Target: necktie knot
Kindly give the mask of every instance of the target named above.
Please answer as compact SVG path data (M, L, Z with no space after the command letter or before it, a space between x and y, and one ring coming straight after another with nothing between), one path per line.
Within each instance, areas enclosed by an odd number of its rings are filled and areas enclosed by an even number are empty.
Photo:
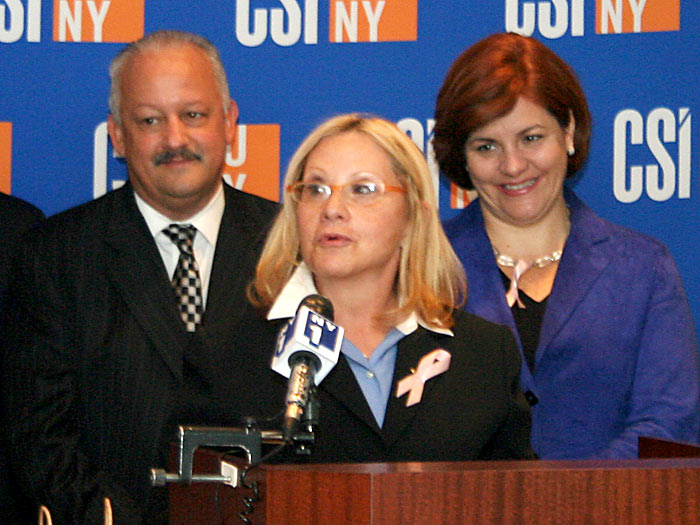
M163 231L179 249L181 253L184 253L188 255L193 255L193 243L197 230L192 224L171 224L167 227Z

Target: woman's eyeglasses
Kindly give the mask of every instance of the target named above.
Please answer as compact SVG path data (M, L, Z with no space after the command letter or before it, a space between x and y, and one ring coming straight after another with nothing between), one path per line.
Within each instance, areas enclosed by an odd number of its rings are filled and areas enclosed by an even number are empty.
M300 182L287 186L285 191L289 192L294 202L299 203L309 203L311 204L322 203L328 200L334 191L339 190L347 202L364 205L373 203L380 199L387 192L406 193L408 191L399 186L386 185L380 182L359 181L348 183L341 185L330 185L318 183L312 183Z

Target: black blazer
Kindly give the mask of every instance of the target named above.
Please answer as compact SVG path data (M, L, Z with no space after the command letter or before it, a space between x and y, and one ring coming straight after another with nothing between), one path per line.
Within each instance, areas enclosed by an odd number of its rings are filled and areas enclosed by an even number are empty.
M13 308L12 299L8 294L8 285L14 278L15 273L14 262L19 241L25 232L43 220L44 216L40 210L32 205L16 197L0 193L0 361L4 353L5 345L2 339L2 335L6 329L4 325L5 321L6 310ZM6 454L7 445L5 439L5 430L8 426L6 422L2 420L0 439L0 523L22 523L30 519L37 520L34 511L27 509L28 505L23 499L22 494L15 485Z
M32 227L44 219L43 213L33 205L18 198L0 192L0 310L2 310L6 299L8 286L13 271L11 267L13 259L16 254L17 244L22 235Z
M99 199L52 217L26 244L17 285L21 306L11 334L15 347L8 357L4 384L6 416L12 421L11 436L23 484L36 503L46 503L59 523L101 523L104 497L111 498L116 523L137 523L144 519L152 522L165 505L162 491L149 488L149 468L167 466L167 447L176 424L238 424L241 413L235 393L242 386L234 374L239 361L244 360L247 334L239 322L249 314L244 292L253 272L266 229L277 209L277 204L225 187L225 206L214 258L203 325L194 336L185 332L161 257L144 220L136 205L132 188L128 185Z
M392 386L383 426L379 428L349 365L342 355L336 366L319 386L320 422L312 456L294 456L287 454L282 461L317 463L340 462L451 461L501 459L536 459L530 445L530 417L529 406L519 388L520 355L511 332L506 328L458 310L455 314L454 338L420 328L399 342ZM440 347L452 354L448 371L426 381L420 403L406 408L407 394L396 398L397 383L410 374L424 355Z

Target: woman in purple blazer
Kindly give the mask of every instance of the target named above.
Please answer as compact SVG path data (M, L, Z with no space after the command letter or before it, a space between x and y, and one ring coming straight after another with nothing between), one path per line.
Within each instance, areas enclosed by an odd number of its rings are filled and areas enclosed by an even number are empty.
M563 184L581 168L588 151L591 122L586 100L573 70L554 53L534 39L513 34L495 34L471 46L454 62L438 95L434 139L436 157L444 174L461 187L477 190L478 198L446 226L446 231L467 272L469 289L466 310L513 329L523 356L521 384L531 404L533 417L532 446L542 458L636 458L639 435L696 442L700 424L700 397L697 341L681 279L669 252L660 242L600 218Z

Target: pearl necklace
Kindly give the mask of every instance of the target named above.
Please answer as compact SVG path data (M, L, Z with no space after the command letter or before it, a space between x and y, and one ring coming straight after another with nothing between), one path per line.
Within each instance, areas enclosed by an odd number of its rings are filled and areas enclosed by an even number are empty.
M529 263L529 265L538 268L543 268L561 259L562 254L562 250L556 250L550 254L540 257ZM518 259L508 255L502 254L494 247L492 247L498 265L505 267L515 267L518 261Z
M517 303L520 308L525 308L524 303L520 300L518 292L518 284L520 277L532 267L543 268L559 260L562 254L562 250L555 251L551 254L540 257L530 262L521 259L519 260L507 255L500 254L496 248L492 247L495 255L497 264L506 267L513 267L514 269L509 288L506 293L506 300L509 307Z

